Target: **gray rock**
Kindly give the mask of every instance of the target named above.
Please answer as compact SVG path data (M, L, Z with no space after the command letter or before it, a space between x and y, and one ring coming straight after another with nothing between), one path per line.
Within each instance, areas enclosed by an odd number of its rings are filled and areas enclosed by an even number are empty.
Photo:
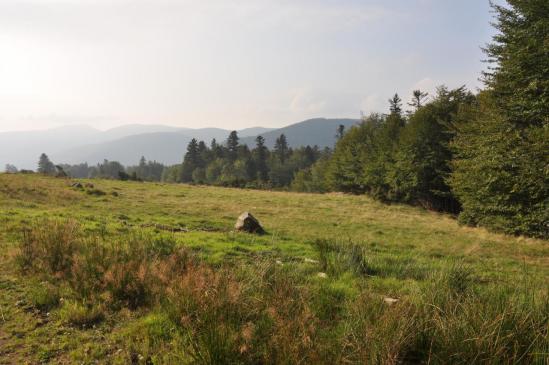
M235 225L235 229L238 231L242 231L250 233L254 233L261 234L265 233L265 231L256 218L252 214L248 212L244 212L239 216Z
M72 184L71 187L79 189L82 189L83 187L83 186L80 182L76 182Z

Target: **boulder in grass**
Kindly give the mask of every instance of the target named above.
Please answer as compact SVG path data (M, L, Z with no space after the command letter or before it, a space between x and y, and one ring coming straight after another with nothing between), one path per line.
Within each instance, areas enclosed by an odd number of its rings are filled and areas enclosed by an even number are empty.
M248 212L244 212L239 216L235 225L235 229L238 231L242 231L244 232L261 234L265 233L265 231L256 218L252 214Z
M77 189L82 189L83 187L83 185L79 182L75 182L70 186Z

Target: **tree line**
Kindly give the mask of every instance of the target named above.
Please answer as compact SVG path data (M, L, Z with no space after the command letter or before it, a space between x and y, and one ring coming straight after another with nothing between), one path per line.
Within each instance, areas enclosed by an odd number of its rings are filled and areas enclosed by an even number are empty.
M254 148L250 149L247 145L239 143L239 138L237 132L233 130L228 137L225 143L219 144L214 138L208 147L204 142L193 139L189 142L185 156L182 164L168 167L164 172L163 181L203 184L238 187L259 188L282 188L290 185L297 171L311 166L324 154L329 154L328 150L321 150L316 146L310 146L295 148L290 148L286 137L283 133L277 138L272 151L267 148L264 137L260 136L256 137Z
M292 186L295 190L320 192L333 190L354 193L366 193L380 200L418 204L430 209L458 213L460 222L472 225L480 225L507 233L549 238L549 16L549 2L540 0L508 0L508 6L492 5L497 17L496 27L499 32L485 49L489 69L481 75L486 88L474 95L463 87L451 90L440 86L435 96L426 101L427 95L418 90L414 92L411 113L403 113L401 101L397 94L390 101L390 112L386 115L373 114L365 118L359 126L350 130L337 144L331 157L317 161L312 167L298 172Z
M208 147L205 142L193 139L188 143L186 152L180 164L168 166L155 161L148 161L142 156L137 166L124 166L120 162L106 160L96 165L89 165L85 163L72 165L66 164L54 165L46 154L42 154L39 159L37 172L45 174L59 176L68 176L76 178L102 178L141 181L157 181L177 183L207 184L221 186L257 188L288 188L291 184L297 171L308 168L321 158L331 155L331 151L328 147L322 150L317 146L308 146L296 148L290 148L286 137L283 133L277 138L273 150L266 147L264 137L260 136L256 137L256 145L251 150L246 144L240 144L237 131L232 131L225 142L219 144L214 138ZM342 134L345 127L339 126L338 133ZM6 172L17 172L12 168L6 167Z

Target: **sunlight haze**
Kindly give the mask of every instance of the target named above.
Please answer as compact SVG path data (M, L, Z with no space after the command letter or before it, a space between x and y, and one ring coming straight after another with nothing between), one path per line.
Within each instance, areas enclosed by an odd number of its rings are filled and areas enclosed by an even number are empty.
M388 98L397 91L406 102L412 90L418 88L431 92L440 84L456 87L464 83L473 90L481 86L477 78L483 68L481 45L485 44L492 34L488 1L382 0L236 0L232 1L150 0L75 1L65 0L1 0L0 5L0 131L42 129L71 124L85 124L102 130L129 123L160 124L194 128L210 126L233 129L257 126L280 127L312 117L358 118L361 112L386 111Z

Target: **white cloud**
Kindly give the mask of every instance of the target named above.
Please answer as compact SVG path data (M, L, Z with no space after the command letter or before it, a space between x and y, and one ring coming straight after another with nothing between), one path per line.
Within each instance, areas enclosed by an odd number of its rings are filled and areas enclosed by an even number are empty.
M385 108L384 102L381 97L377 94L370 94L362 100L361 105L360 103L361 112L367 115L371 113L378 112L382 112Z
M414 84L413 88L409 91L411 92L418 89L422 91L427 92L431 95L433 95L436 91L437 86L441 86L438 84L432 79L428 77L425 77Z
M320 113L324 111L326 107L326 101L324 100L310 88L302 88L293 92L293 96L290 105L290 110L295 113L308 113L315 114Z

